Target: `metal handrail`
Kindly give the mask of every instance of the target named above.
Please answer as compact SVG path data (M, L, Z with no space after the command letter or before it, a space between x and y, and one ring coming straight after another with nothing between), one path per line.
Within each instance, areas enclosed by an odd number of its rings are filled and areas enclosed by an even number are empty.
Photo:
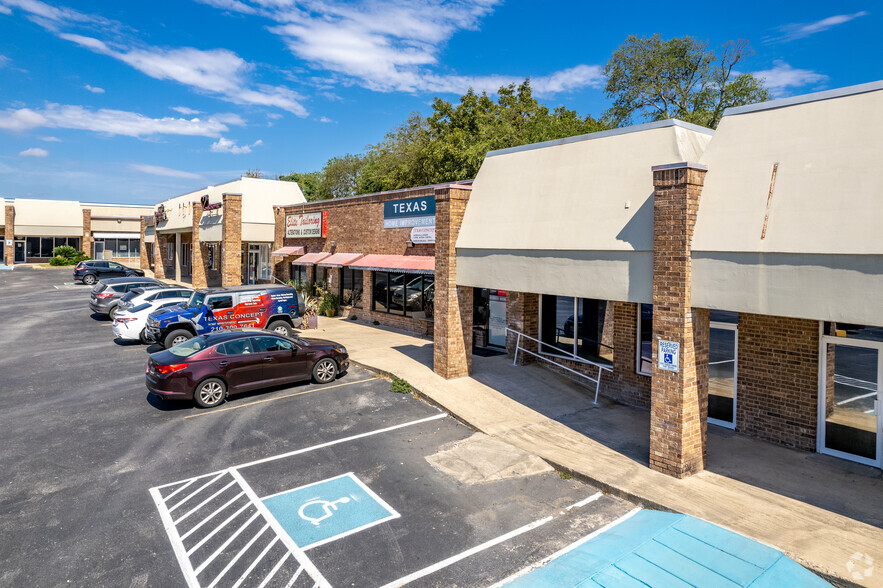
M552 364L562 369L575 374L586 379L595 384L595 395L593 403L597 405L601 376L603 371L613 372L612 368L608 366L588 360L562 350L555 350L570 356L581 363L587 363L598 368L598 377L594 378L559 363L545 356L526 349L521 346L521 341L522 337L538 343L540 349L543 344L540 340L527 335L511 328L506 327L506 333L511 332L517 335L516 347L513 361L513 365L517 365L518 352L520 351L539 358Z

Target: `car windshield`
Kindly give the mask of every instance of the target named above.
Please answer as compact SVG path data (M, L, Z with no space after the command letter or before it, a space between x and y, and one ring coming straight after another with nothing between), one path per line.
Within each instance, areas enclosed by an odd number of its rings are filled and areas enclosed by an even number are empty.
M209 347L206 343L208 338L206 335L201 335L190 339L168 349L169 352L180 357L189 357Z
M128 313L133 314L142 311L150 307L150 304L146 303L144 303L129 309Z
M202 306L205 298L205 293L195 292L191 296L186 308L196 308Z

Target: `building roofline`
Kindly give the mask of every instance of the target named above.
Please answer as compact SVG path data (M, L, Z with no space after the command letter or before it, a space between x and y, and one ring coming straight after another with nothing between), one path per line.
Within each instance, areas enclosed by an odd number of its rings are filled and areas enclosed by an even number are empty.
M679 127L704 134L713 135L714 131L708 128L675 119L665 119L667 120L656 121L602 131L559 139L490 151L485 156L490 157L543 148L591 140L668 127Z
M281 205L274 205L274 208L288 208L294 206L302 206L324 202L342 202L364 198L387 195L402 194L412 191L434 189L448 187L455 187L459 189L471 189L472 179L444 182L436 184L410 187L392 190L376 192L322 200L308 201L301 203L296 203Z
M784 98L755 104L726 108L722 116L730 116L775 109L802 104L883 90L883 80L873 82L829 90L797 96Z

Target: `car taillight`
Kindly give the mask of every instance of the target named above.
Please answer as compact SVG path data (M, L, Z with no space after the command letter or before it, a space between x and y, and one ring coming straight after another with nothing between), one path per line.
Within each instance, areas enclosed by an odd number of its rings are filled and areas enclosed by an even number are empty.
M182 370L188 367L189 364L185 363L184 364L168 365L157 365L156 368L158 374L165 375Z
M83 269L85 266L85 264L81 262L79 263L78 263L75 269Z
M131 322L136 320L136 318L132 317L129 318L117 318L116 317L115 322L120 323L126 323Z
M110 297L113 296L113 293L100 293L95 296L100 299L105 299Z

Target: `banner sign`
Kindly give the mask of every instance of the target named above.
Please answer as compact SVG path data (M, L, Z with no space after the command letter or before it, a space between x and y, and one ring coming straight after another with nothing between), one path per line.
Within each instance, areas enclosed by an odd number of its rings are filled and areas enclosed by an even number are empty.
M421 227L435 226L435 196L426 196L424 197L384 202L384 228Z
M411 228L410 240L413 244L435 244L435 226L420 226Z
M286 216L286 238L324 238L327 234L327 211L316 213L311 213Z
M204 210L211 210L218 209L222 207L222 203L220 202L211 205L208 194L201 197L201 204Z
M663 340L659 340L658 345L658 368L665 370L675 372L679 372L679 343Z

